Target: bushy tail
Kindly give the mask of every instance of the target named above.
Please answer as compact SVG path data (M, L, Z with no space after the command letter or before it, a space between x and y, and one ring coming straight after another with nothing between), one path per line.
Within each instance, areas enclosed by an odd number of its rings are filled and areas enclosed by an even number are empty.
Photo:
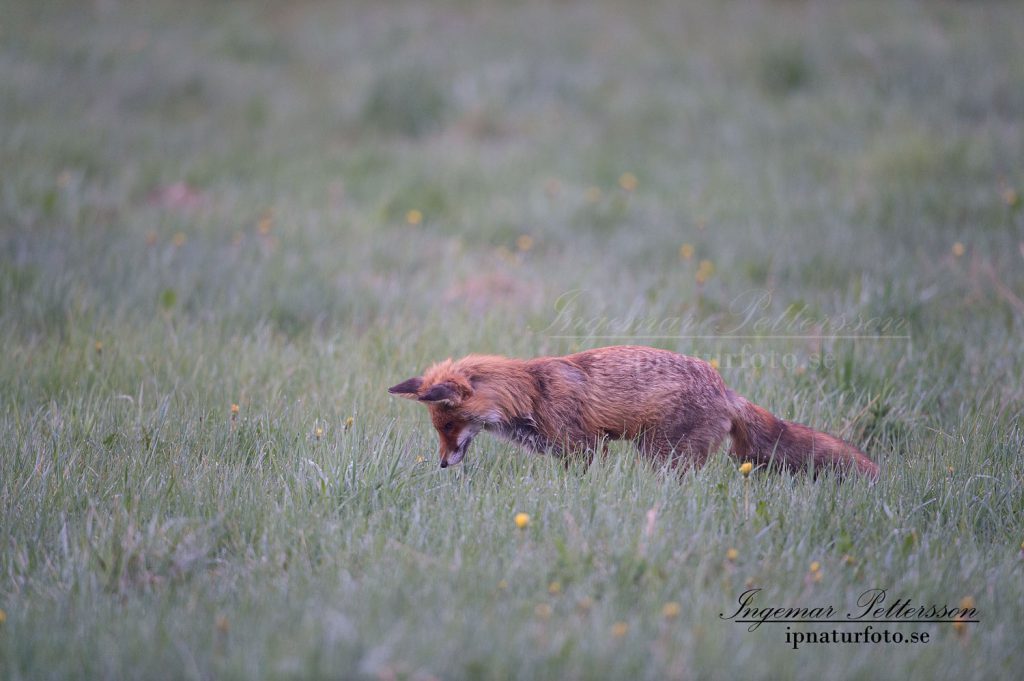
M731 391L730 399L733 407L731 434L733 454L742 461L750 461L756 464L771 464L783 466L793 471L806 470L810 464L815 472L825 469L832 469L842 474L854 471L875 480L878 476L878 466L855 447L837 438L802 425L781 419Z

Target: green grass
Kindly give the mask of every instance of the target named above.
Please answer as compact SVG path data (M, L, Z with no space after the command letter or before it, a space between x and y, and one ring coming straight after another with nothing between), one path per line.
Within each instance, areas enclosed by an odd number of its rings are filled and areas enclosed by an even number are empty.
M1018 2L508 3L42 3L0 2L0 610L0 679L33 678L994 678L1014 674L1024 633L1024 477L1024 304L1024 12ZM587 470L480 437L461 466L439 470L434 435L423 408L387 396L386 389L438 360L474 351L533 357L624 341L607 334L717 360L729 385L775 413L843 435L868 451L884 471L877 485L755 473L748 489L726 455L680 480L618 446ZM960 636L949 623L896 626L932 634L929 644L787 647L783 624L751 631L720 619L748 585L763 587L764 605L852 607L863 590L880 586L919 605L975 599L980 621ZM838 338L836 318L897 320L899 338ZM757 291L772 292L760 318L818 322L795 330L740 324ZM696 277L702 259L715 268L702 286ZM661 607L675 600L682 614L666 621ZM618 185L624 172L638 178L632 192ZM515 513L530 513L530 527L516 530Z

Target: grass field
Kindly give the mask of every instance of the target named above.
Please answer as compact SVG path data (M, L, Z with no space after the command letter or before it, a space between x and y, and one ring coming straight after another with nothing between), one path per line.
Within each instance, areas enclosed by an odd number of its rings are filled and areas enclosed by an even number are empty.
M1019 2L768 2L347 3L2 2L0 6L0 637L0 678L364 678L395 679L786 678L1005 678L1019 672L1024 626L1024 208L1024 9ZM584 469L480 436L462 465L441 471L426 410L385 393L434 361L475 351L530 357L628 341L714 359L731 387L776 413L842 435L867 451L883 468L877 485L755 472L746 484L727 455L680 479L615 444L609 458ZM927 644L787 644L786 624L748 628L724 619L747 587L762 587L759 605L852 609L867 588L921 605L975 602L978 624L875 624L875 628L930 634Z

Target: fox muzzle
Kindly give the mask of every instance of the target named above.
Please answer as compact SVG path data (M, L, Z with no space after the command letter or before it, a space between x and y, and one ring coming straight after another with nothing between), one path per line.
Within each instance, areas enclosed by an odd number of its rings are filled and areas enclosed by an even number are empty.
M462 461L478 429L465 429L458 437L456 446L452 449L445 451L446 447L442 444L440 456L440 467L444 468L458 464Z
M454 466L462 460L469 448L469 444L480 430L480 426L476 424L470 424L451 439L441 436L441 447L440 452L441 468L446 468L450 466Z
M455 465L461 462L464 457L468 445L468 441L465 444L450 452L441 455L440 466L442 468L446 468L451 465Z

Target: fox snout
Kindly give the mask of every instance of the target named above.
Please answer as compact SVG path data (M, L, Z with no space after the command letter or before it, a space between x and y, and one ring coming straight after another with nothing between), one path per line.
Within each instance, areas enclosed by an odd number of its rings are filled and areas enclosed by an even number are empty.
M446 468L450 465L455 465L459 463L464 456L464 451L456 450L449 453L442 452L440 455L440 468Z
M477 432L472 426L468 426L457 432L449 432L439 431L440 448L439 449L440 467L445 468L460 463L463 459L473 438Z

